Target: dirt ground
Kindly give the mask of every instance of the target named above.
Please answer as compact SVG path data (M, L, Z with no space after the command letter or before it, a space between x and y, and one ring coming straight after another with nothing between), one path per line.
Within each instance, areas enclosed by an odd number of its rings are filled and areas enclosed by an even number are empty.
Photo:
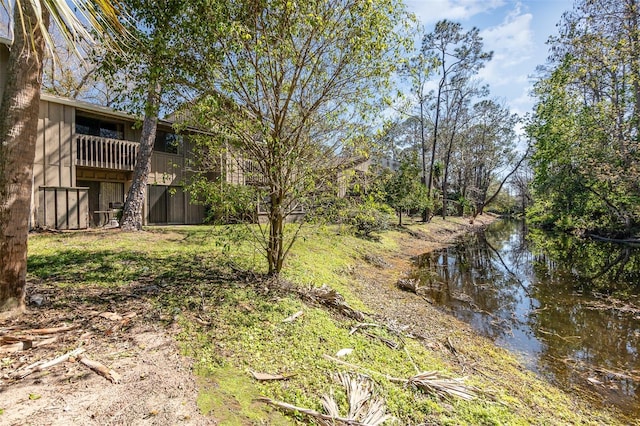
M38 294L28 295L33 300L44 298L41 307L32 306L27 314L16 320L0 322L0 339L12 338L37 344L48 339L56 339L51 343L26 350L6 352L11 345L3 345L0 354L0 409L4 411L0 416L0 425L207 425L216 423L213 418L204 417L196 407L197 388L189 360L180 354L173 336L178 330L169 320L165 328L148 302L141 297L129 297L119 310L109 309L100 312L88 310L81 304L72 307L73 302L58 300L59 294L52 288L38 288ZM113 383L74 358L20 378L27 371L26 367L43 360L48 361L77 348L84 349L83 357L99 362L117 375ZM58 328L57 332L42 335L38 330L43 327Z
M438 311L421 297L409 292L399 290L396 286L397 281L412 269L412 262L415 257L454 243L462 234L486 227L498 218L491 215L484 215L476 218L473 224L465 223L463 227L453 221L441 221L438 217L431 220L435 226L406 235L400 242L402 250L382 259L389 267L376 268L368 266L357 270L356 277L360 283L358 296L375 314L384 323L398 323L410 333L428 342L445 342L453 329L468 334L475 334L468 325Z
M216 425L216 418L203 416L195 405L198 391L190 360L180 354L174 337L179 331L172 318L163 318L145 297L159 289L139 283L118 290L84 289L80 295L69 289L62 291L44 283L29 283L27 299L30 303L28 313L17 319L0 321L0 388L0 425ZM392 265L382 270L372 267L361 268L362 297L364 302L383 319L411 325L413 333L429 335L432 342L442 341L441 332L447 328L441 315L427 315L428 323L416 322L416 309L429 309L412 294L400 292L393 285L399 276L411 267L411 257L443 246L461 233L460 225L451 223L449 228L445 224L432 234L421 231L415 235L407 235L403 253L384 259ZM114 382L98 374L74 357L39 371L33 364L52 360L77 348L85 350L81 356L100 363L115 374ZM474 226L482 226L491 221L492 216L478 219ZM26 351L25 345L34 345Z

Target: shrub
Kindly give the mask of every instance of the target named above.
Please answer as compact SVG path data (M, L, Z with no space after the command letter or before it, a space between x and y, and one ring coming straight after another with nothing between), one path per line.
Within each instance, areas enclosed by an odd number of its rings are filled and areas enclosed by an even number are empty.
M388 229L390 221L394 219L394 210L385 204L377 203L370 201L354 206L348 213L349 224L354 227L357 236L371 237L371 233L382 231Z

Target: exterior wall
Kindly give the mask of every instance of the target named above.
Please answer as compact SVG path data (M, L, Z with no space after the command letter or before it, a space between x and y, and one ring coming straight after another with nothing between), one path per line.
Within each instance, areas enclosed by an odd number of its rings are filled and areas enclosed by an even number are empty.
M127 115L79 101L43 95L40 103L34 172L34 181L30 217L30 227L49 227L61 229L81 229L102 224L101 213L107 210L117 197L123 200L131 184L132 174L131 170L115 170L102 167L78 167L76 135L76 115L102 119L123 124L124 141L138 142L142 131L134 126L134 119ZM164 206L168 209L165 223L193 224L202 223L205 214L203 206L190 204L189 194L183 193L181 186L185 177L185 167L190 150L187 144L180 154L153 152L148 184L165 188L155 190L155 194L164 193ZM10 41L0 34L0 102L6 85ZM148 198L144 215L147 224L150 203ZM89 186L80 188L78 182ZM169 129L165 123L164 130Z
M74 108L46 101L41 101L38 125L38 133L34 166L34 180L30 224L37 226L44 226L38 220L37 214L40 208L41 198L37 195L40 187L54 187L69 188L75 186L76 181L74 161L75 155L74 147L72 140L74 121Z
M132 171L109 169L106 163L100 167L78 166L75 122L77 114L123 124L124 141L139 142L140 130L134 127L134 121L116 113L112 115L83 108L83 103L77 108L75 101L46 96L41 100L34 174L34 185L30 220L33 227L50 227L68 229L68 223L77 224L73 229L91 226L103 226L106 222L107 213L114 204L122 203L131 184ZM145 224L161 223L188 224L202 223L204 216L204 207L189 204L189 194L184 194L181 187L184 181L185 151L178 154L156 152L152 154L150 174L147 183L157 188L148 192L144 215ZM72 203L58 194L67 194L72 189L77 188L80 184L83 188L81 203ZM68 210L69 218L61 217L61 205L72 205ZM152 214L164 220L158 222L150 221ZM167 209L164 213L158 214L159 209ZM149 200L150 195L155 196L157 200ZM78 214L84 219L77 221ZM78 213L78 205L82 212Z

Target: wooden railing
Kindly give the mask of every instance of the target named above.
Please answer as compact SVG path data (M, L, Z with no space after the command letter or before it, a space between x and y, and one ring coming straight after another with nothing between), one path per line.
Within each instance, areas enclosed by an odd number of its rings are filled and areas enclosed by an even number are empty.
M255 161L247 159L242 160L242 172L244 176L246 186L247 185L252 185L261 186L267 184L268 180L264 175Z
M78 134L76 137L76 165L82 166L120 170L133 170L135 166L139 145L138 143L134 142L106 138L95 136Z

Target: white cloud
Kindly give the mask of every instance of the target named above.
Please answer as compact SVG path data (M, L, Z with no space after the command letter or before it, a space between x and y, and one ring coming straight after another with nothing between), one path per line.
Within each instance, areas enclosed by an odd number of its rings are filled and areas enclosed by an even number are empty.
M484 41L486 49L493 50L497 58L509 65L514 65L520 63L529 59L534 46L533 37L533 31L531 27L533 16L531 13L522 13L519 3L515 9L509 12L501 24L497 26L488 28L481 31L481 35Z
M523 13L519 3L515 8L509 12L499 25L482 30L480 34L483 38L485 49L495 52L492 61L481 71L479 76L490 84L494 88L509 85L515 85L520 86L527 83L527 75L530 71L527 65L535 49L531 25L533 17L531 13Z
M456 21L463 21L481 13L487 12L505 5L505 0L408 0L405 2L411 11L415 12L419 20L426 25L434 23L440 20L445 19Z

